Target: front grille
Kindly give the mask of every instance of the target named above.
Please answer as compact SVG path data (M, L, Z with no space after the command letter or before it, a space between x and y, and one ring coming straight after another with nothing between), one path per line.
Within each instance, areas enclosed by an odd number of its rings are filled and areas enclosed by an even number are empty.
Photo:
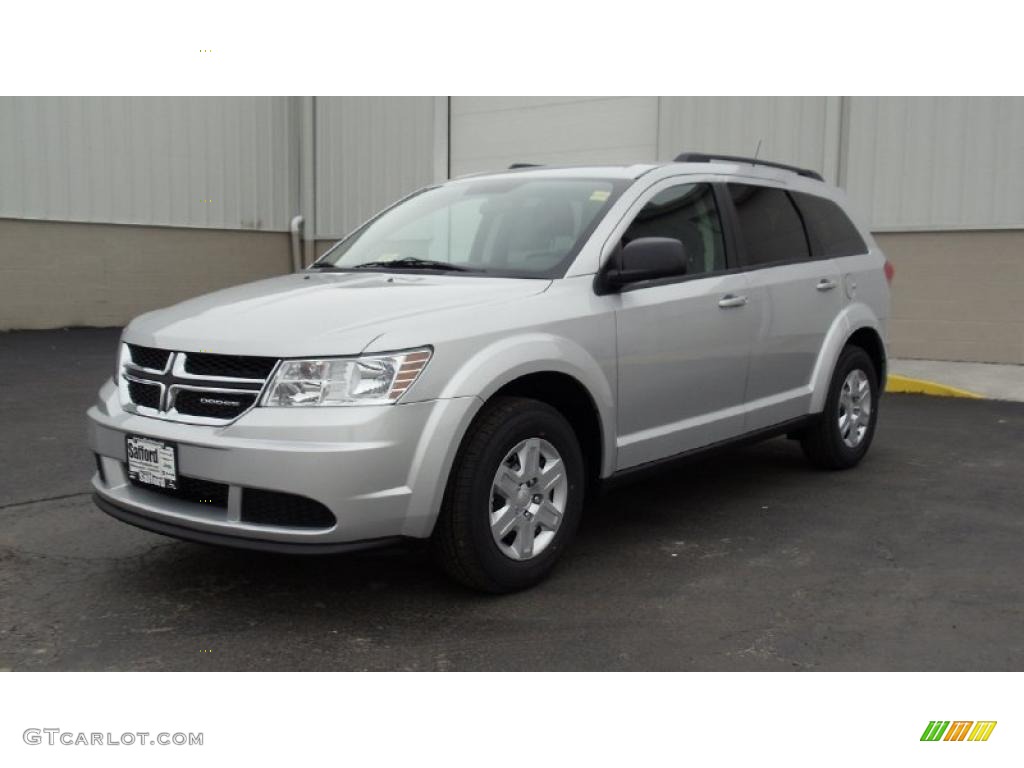
M191 375L242 378L263 380L269 376L277 362L276 358L198 353L189 353L186 358L185 369Z
M228 503L228 485L211 481L179 475L177 479L177 489L162 488L157 486L146 484L133 479L131 483L138 488L187 501L225 509Z
M219 419L233 419L252 406L259 393L245 394L232 393L228 394L210 391L180 390L175 395L174 406L176 411L183 414Z
M334 525L337 520L326 506L312 499L292 494L257 489L245 488L242 493L241 521L248 523L286 527L307 528L328 528Z
M170 351L128 344L132 362L139 366L160 371L164 370L171 352Z
M132 380L128 380L127 386L132 402L137 405L149 408L156 409L160 409L160 389L159 385L142 383Z
M276 358L203 353L177 352L127 344L130 359L126 360L120 384L121 401L129 412L139 412L138 407L147 409L144 415L176 421L204 424L226 424L254 406L277 362Z

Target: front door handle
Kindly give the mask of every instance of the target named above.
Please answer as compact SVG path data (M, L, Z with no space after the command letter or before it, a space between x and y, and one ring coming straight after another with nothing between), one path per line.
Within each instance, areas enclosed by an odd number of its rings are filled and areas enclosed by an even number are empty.
M726 294L718 301L718 306L721 308L732 308L744 306L747 302L747 297L742 295Z
M818 281L816 288L817 290L822 292L831 290L835 288L837 284L835 280L823 278Z

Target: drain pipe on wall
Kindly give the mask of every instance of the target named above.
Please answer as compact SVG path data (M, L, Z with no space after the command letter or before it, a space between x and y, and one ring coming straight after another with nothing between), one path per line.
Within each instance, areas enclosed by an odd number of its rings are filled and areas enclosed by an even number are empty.
M302 233L304 220L302 215L295 215L291 220L290 225L291 247L291 263L293 272L299 272L303 267L302 260L303 256L302 251L301 237Z
M299 208L302 219L302 237L303 245L301 257L301 266L306 267L316 259L315 188L315 116L315 96L301 97L300 124L300 193Z

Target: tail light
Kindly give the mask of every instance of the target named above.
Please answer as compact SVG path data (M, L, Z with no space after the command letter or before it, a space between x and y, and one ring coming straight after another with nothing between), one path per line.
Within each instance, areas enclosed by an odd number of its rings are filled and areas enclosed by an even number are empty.
M884 272L887 282L891 284L893 279L895 270L891 262L886 259L884 266Z

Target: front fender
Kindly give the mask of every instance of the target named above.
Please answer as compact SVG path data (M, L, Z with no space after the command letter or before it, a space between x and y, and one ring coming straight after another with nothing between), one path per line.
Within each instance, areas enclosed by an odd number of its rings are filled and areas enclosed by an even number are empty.
M471 424L487 400L508 383L532 373L555 372L573 377L590 392L600 418L603 447L602 476L613 472L615 463L614 394L610 381L614 381L593 356L577 343L553 334L532 332L496 340L470 355L449 377L437 397L442 405L421 436L410 481L414 488L423 488L425 493L414 495L403 533L415 537L429 537L441 506L446 485L458 448ZM606 364L614 372L614 351Z
M524 376L537 373L554 372L567 375L578 381L591 395L600 421L603 447L602 476L610 475L615 465L615 392L613 387L615 366L614 349L609 349L607 359L599 360L578 343L565 337L541 332L530 332L496 340L471 355L450 377L440 397L479 397L482 403L507 384Z
M820 413L824 407L832 374L841 351L854 333L863 328L869 328L875 331L883 342L885 338L884 327L871 308L866 303L854 302L845 307L835 320L827 333L811 377L812 396L810 406L810 413Z

